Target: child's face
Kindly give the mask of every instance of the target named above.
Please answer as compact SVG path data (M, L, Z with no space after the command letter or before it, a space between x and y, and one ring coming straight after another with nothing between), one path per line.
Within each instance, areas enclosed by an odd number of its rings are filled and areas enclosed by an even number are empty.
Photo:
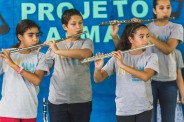
M68 36L75 35L73 34L81 33L83 30L83 21L81 17L82 16L75 15L71 16L71 19L70 19L67 26L63 24L63 27L66 32L67 32Z
M170 0L158 0L157 3L156 8L155 6L155 10L153 7L153 11L156 16L156 18L166 18L170 17L172 8L171 7Z
M132 48L136 48L144 46L146 46L148 43L149 32L147 28L143 27L141 27L137 29L134 35L134 37L129 37L129 40L132 44Z
M22 35L18 35L18 37L21 42L20 47L22 48L23 47L27 47L32 46L38 44L39 40L39 31L37 27L34 27L29 29Z

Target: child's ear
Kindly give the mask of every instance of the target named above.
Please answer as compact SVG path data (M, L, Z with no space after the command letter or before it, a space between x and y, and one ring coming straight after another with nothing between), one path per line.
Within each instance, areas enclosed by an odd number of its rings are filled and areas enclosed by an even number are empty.
M129 36L128 39L130 42L131 43L133 43L132 39L133 38Z
M156 15L156 11L154 7L153 10L152 10L155 15Z
M17 36L20 41L22 41L22 35L18 34L18 36Z
M66 31L67 30L67 26L64 24L62 24L63 29Z

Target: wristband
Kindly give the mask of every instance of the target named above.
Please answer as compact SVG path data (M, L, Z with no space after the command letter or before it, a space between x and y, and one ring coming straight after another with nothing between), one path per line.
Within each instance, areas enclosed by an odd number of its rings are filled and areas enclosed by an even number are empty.
M17 71L18 75L19 73L20 75L23 70L23 67L19 67L21 68Z

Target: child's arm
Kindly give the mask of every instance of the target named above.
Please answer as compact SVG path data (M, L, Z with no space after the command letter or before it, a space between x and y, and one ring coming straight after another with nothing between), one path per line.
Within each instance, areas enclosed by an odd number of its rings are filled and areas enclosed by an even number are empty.
M61 55L67 57L78 59L83 60L83 59L91 57L93 54L91 50L87 48L79 49L65 50L59 50L55 42L54 41L51 41L44 43L49 46L50 46L50 50L51 48L53 52L59 55Z
M30 71L22 70L20 72L21 67L15 64L12 60L10 56L10 51L4 50L3 49L3 54L0 55L7 64L13 69L18 72L19 71L20 71L19 73L26 79L31 82L35 85L39 85L41 82L44 75L44 71L40 70L36 70L34 73L28 72Z
M38 86L41 82L44 75L44 71L42 70L37 70L33 73L25 70L22 70L22 72L20 74L26 79L30 82L34 84L36 86ZM21 68L15 64L10 66L16 71L17 71Z
M129 66L128 66L124 64L120 65L119 66L127 72L140 79L144 81L148 81L155 73L155 71L154 70L149 68L145 69L142 71L143 70L138 70Z
M116 47L118 45L119 41L118 33L119 29L119 25L121 24L115 24L111 26L111 34L113 41ZM116 21L115 20L115 22L116 22Z
M95 67L94 76L94 80L97 84L98 83L104 80L108 77L108 75L106 71L102 69L103 63L104 65L104 60L102 59L95 61Z
M177 85L179 89L181 96L181 101L183 105L184 103L184 86L182 74L181 69L177 69L177 80L176 78Z
M153 69L149 68L147 68L142 71L143 70L138 70L129 66L124 64L122 61L122 55L120 51L116 51L118 52L114 52L113 55L114 57L117 61L118 66L127 72L140 79L144 81L148 81L155 73L155 71Z
M161 41L157 39L150 34L149 39L148 38L149 42L150 42L155 45L156 49L157 48L162 52L167 55L169 54L175 49L179 42L179 40L171 38L172 39L170 39L166 42Z
M61 55L67 57L73 58L81 60L83 60L83 59L91 57L93 54L91 50L86 48L84 49L79 49L65 50L57 50L55 53L59 55Z
M95 67L94 76L94 81L97 83L99 83L106 79L108 76L107 72L105 70L101 69L96 69Z

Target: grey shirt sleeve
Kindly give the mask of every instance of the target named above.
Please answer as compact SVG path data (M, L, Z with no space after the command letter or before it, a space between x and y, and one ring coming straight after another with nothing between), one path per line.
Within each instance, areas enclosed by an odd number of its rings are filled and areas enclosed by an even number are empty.
M41 70L45 71L45 75L49 75L50 71L49 73L49 69L48 64L47 64L45 55L43 53L39 53L38 60L39 58L38 64L36 68L36 70Z
M106 71L109 77L110 76L114 73L115 73L115 61L113 57L110 59L109 60L107 63L102 69Z
M54 63L55 58L55 54L53 53L54 52L48 49L48 51L46 53L46 62L49 68L50 69L51 69Z
M155 74L159 73L159 69L158 58L157 54L154 53L153 52L147 61L147 64L145 68L145 69L148 68L153 69L156 73Z
M91 50L94 55L94 45L92 41L93 40L87 39L85 39L83 45L82 44L82 49L87 48Z
M182 55L180 51L178 50L174 50L175 52L176 57L176 61L177 69L179 68L183 68L184 66Z
M180 42L183 42L183 26L179 24L175 24L177 25L173 26L171 36L170 34L170 38L178 39Z

